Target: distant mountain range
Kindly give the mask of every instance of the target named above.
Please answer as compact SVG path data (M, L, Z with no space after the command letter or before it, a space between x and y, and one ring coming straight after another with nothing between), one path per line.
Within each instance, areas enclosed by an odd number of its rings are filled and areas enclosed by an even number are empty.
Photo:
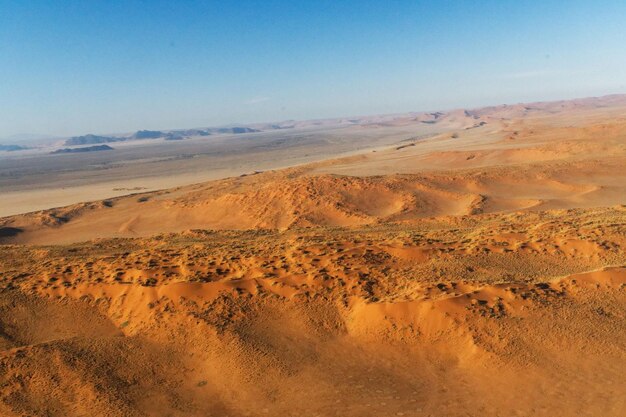
M81 136L77 136L67 139L64 143L65 146L86 145L119 142L133 140L156 139L162 138L166 140L181 140L189 137L198 136L208 136L212 134L236 134L260 132L260 130L247 127L229 127L226 128L190 129L182 130L162 131L144 130L140 130L129 136L104 136L89 134Z
M53 154L79 153L112 150L115 149L107 145L96 145L92 146L76 148L65 148L56 150L50 153Z
M24 146L18 145L4 145L0 144L0 151L5 151L7 152L16 151L29 149L29 148Z
M548 102L523 103L468 109L459 109L431 112L415 112L336 118L301 120L287 120L275 123L256 123L245 126L217 127L188 129L162 130L140 130L132 134L118 135L104 135L88 134L69 138L57 136L23 133L0 138L6 144L0 145L0 153L52 146L74 146L91 145L149 139L161 139L169 141L178 141L193 137L199 137L217 134L241 134L289 129L336 127L358 125L364 128L375 128L383 126L409 124L417 121L427 125L442 125L470 129L482 126L493 120L503 120L543 111L555 112L591 106L603 107L615 103L626 102L626 94L616 94L606 96Z
M73 137L66 140L64 144L67 146L84 145L89 144L93 144L108 143L115 142L124 141L128 138L120 137L102 136L90 134L86 134L88 135Z
M230 133L235 134L248 133L259 132L260 130L255 129L247 127L233 127L231 128L223 128L217 129L218 134L219 133Z

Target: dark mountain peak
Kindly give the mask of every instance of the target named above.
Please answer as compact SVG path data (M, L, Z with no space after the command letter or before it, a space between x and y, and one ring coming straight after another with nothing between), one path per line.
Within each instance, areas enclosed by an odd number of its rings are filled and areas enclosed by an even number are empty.
M105 143L116 142L125 140L125 138L119 137L102 136L91 134L85 134L87 135L73 137L65 141L64 145L68 146L83 145Z
M102 151L112 150L115 149L107 145L95 145L93 146L84 147L76 148L65 148L56 150L50 153L52 154L56 154L77 153L83 153L87 152Z
M131 137L134 139L151 139L164 137L165 135L164 133L160 131L144 130L139 130Z

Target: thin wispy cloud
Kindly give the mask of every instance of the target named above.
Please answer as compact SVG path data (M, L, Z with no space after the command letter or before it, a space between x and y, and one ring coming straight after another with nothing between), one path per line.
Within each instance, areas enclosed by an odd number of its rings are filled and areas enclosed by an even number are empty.
M272 98L268 97L255 97L244 101L244 104L251 105L269 101Z

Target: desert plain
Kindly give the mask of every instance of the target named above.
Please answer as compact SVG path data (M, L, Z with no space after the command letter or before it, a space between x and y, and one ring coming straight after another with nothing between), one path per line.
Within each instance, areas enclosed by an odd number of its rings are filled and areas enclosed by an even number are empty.
M0 159L0 269L0 416L616 416L626 416L626 95L586 99L311 122L239 135L187 139L176 143L126 144L106 153L65 155L27 154Z

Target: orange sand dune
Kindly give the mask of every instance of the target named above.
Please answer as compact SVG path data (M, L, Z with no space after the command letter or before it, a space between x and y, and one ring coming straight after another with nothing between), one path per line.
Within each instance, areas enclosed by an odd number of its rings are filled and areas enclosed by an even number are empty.
M5 415L254 415L306 414L337 415L586 415L620 416L624 410L626 268L607 265L626 265L623 247L626 243L624 208L535 213L485 214L407 226L293 229L289 231L192 231L149 239L101 240L80 245L39 247L9 246L0 254L2 341L0 392Z
M344 124L368 136L389 129L442 124L445 133L411 139L345 157L275 170L0 218L0 415L5 416L414 416L625 416L626 412L626 111L623 96L592 99L370 118Z

